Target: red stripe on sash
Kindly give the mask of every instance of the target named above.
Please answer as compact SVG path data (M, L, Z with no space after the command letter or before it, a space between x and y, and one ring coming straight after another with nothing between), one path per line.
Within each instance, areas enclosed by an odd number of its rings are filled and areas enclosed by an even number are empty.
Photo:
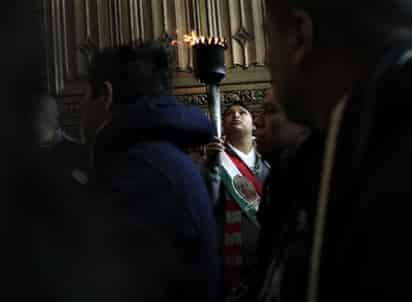
M226 257L228 257L239 256L241 252L241 246L239 245L234 245L230 246L225 246L224 249L224 253Z
M226 210L234 211L238 211L239 210L239 206L234 202L232 201L234 200L226 200L227 206L226 205Z
M240 173L250 181L253 185L255 189L259 196L263 195L262 194L262 184L257 178L251 171L247 165L239 158L235 155L234 155L227 152L226 153L238 169Z
M232 234L240 233L241 231L241 227L240 222L237 222L233 223L226 223L225 228L225 234L231 235Z
M242 248L242 242L241 221L227 221L231 214L234 216L239 214L242 221L241 209L237 203L229 198L225 203L225 211L226 215L225 220L224 232L225 236L224 243L224 261L225 265L224 274L225 290L229 291L238 286L242 278L241 274L243 261L241 252ZM254 187L260 197L262 193L262 183L256 178L252 172L242 160L235 155L226 153L229 158L239 171ZM236 237L232 236L234 235L239 235Z

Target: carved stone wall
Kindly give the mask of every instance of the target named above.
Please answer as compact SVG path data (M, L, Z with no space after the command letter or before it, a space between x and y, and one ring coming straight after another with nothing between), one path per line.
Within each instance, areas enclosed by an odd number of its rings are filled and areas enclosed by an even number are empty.
M263 0L42 0L48 40L48 75L49 91L58 97L63 111L63 121L67 127L77 127L79 103L84 93L88 58L82 50L91 40L100 48L122 44L134 41L142 41L156 39L183 41L183 35L194 31L199 34L225 37L229 42L229 47L226 53L227 76L222 83L222 91L254 91L258 85L269 82L269 74L265 66L265 53L266 45L263 26L265 8ZM202 86L195 78L192 71L193 65L192 50L182 43L178 43L176 51L177 68L175 86L177 95L190 95L182 99L199 99L203 97L194 97L197 91L202 90ZM232 92L227 95L246 101L245 93Z
M244 104L249 107L250 106L258 106L263 98L264 94L264 89L258 89L256 90L243 90L222 92L221 97L222 107L226 107L231 105L231 104L240 102ZM200 106L206 108L207 106L207 94L187 94L178 96L178 100L185 104L191 105L195 105Z
M231 90L221 92L221 96L222 112L233 103L241 103L247 107L251 112L254 117L257 115L260 110L260 105L263 99L265 91L265 87L260 89ZM194 105L199 106L207 112L208 111L207 104L207 95L204 93L200 94L190 94L180 95L177 97L179 101L185 104L190 105Z

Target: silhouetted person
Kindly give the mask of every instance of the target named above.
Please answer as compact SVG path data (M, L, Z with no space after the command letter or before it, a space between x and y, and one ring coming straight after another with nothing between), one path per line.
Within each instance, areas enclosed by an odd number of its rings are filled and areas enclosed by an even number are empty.
M54 99L41 97L34 93L31 97L33 106L28 105L26 114L31 118L24 124L33 136L28 142L34 142L22 160L21 167L17 166L15 174L12 180L16 192L10 206L10 234L13 244L9 246L13 256L9 260L13 274L8 277L15 289L14 298L32 297L47 301L171 301L175 300L192 301L192 296L186 294L185 287L190 281L185 263L181 260L176 248L159 233L142 221L138 221L127 212L116 205L112 194L100 191L93 183L84 182L73 173L80 159L73 146L78 146L61 132L56 130L57 113ZM39 138L43 138L41 146L38 146ZM17 292L18 287L25 288ZM33 132L29 129L34 126Z
M192 301L184 295L184 267L176 254L176 249L145 225L131 221L125 212L112 207L111 197L94 192L88 198L78 199L71 195L50 167L54 162L39 155L39 139L33 126L40 102L39 94L43 94L40 69L36 64L39 60L32 54L33 41L21 38L30 26L27 13L34 14L31 10L25 9L27 1L17 1L2 3L0 12L3 22L1 26L2 37L9 42L2 49L2 65L0 90L3 100L1 104L1 138L4 143L2 147L0 176L1 216L0 222L2 247L0 251L2 283L0 301L24 301L28 300L53 301L156 301L182 300Z
M252 283L248 298L249 300L266 299L273 297L272 293L277 293L280 285L278 277L282 276L281 282L283 290L288 289L289 294L288 299L295 301L302 301L306 290L306 277L305 273L308 265L316 203L319 190L319 177L323 158L324 136L316 131L311 131L306 127L289 120L283 108L275 98L272 89L267 92L262 106L263 110L256 121L257 128L256 133L258 147L264 150L272 165L271 173L266 182L261 206L258 213L258 217L262 227L259 240L259 261L257 274Z
M306 272L301 272L308 277L307 290L303 298L307 301L390 301L411 300L411 295L405 280L411 269L409 262L410 249L408 243L409 227L406 205L412 194L410 183L412 142L412 125L410 121L408 97L412 94L410 82L412 71L411 63L412 11L411 1L404 0L372 1L337 1L286 0L270 1L266 3L268 8L267 29L270 48L268 52L275 95L293 121L304 123L328 135L327 139L315 223L315 229L310 249L307 253L310 260ZM282 284L286 271L275 282L279 290L271 292L268 298L283 301L294 301L292 291Z
M175 97L171 96L171 63L168 50L162 43L150 42L135 47L127 46L103 49L94 55L89 72L89 99L85 109L89 116L87 129L91 135L97 133L94 158L97 184L115 196L115 206L126 210L132 221L145 224L161 235L176 251L179 259L185 269L185 290L180 293L193 301L218 301L218 286L220 281L215 224L207 190L198 170L188 156L183 152L183 148L200 146L210 141L212 136L212 125L200 108L184 106L178 103ZM138 237L135 244L139 243Z

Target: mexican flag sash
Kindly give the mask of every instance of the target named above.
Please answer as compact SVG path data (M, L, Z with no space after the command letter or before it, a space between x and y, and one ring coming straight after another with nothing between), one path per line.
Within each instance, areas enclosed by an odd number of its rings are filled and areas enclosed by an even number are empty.
M256 215L260 201L262 190L262 184L243 161L235 155L224 152L221 153L220 170L221 179L225 189L225 212L224 235L224 274L226 294L238 286L243 278L242 274L243 270L242 243L242 214L243 212L256 228L260 228Z
M221 173L222 181L231 198L254 225L258 228L261 228L257 220L256 215L260 201L262 192L262 184L242 160L235 155L223 152L221 158Z

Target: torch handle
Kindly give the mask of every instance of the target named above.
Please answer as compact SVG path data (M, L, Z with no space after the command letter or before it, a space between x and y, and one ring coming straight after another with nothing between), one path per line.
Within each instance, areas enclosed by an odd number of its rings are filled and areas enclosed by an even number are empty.
M221 106L219 88L217 85L208 85L207 87L208 99L208 105L211 118L211 119L215 126L216 127L217 135L220 138L222 135L222 123L221 110Z

